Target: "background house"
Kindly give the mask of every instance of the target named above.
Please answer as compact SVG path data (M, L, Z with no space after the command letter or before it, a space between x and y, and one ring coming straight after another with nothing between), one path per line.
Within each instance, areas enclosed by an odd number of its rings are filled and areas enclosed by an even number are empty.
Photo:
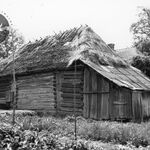
M86 118L90 118L99 120L104 119L114 120L123 119L140 121L150 116L150 80L143 74L139 70L132 67L129 64L116 54L116 52L106 45L106 44L89 26L82 26L80 27L65 31L35 42L26 44L16 53L15 60L17 91L17 109L26 109L46 111L59 114L71 114L75 111L78 115L82 115ZM12 87L12 55L9 58L0 62L0 103L4 104L12 102L12 93L11 95Z
M116 53L123 59L129 62L131 62L133 58L134 57L144 55L135 48L137 47L127 47L129 48L120 49L116 49Z

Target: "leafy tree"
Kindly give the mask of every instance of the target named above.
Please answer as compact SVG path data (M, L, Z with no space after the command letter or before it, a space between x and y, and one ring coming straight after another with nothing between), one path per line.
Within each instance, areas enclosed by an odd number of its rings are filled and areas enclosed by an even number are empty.
M146 8L142 8L142 10L141 8L138 16L139 18L137 22L132 24L131 27L131 32L133 33L134 37L134 44L138 50L145 54L146 55L150 55L150 9Z
M131 27L131 32L133 33L134 37L134 45L137 49L139 51L144 55L142 56L137 56L133 58L132 65L137 68L144 72L146 75L150 77L150 9L146 8L142 8L140 11L138 16L139 18L137 22L132 24Z
M1 33L3 34L0 34L0 39L2 36L6 36L6 34L8 34L4 41L3 40L0 44L0 58L5 58L9 56L12 52L13 50L17 50L24 42L24 40L23 36L18 33L17 30L14 29L9 27L8 32L7 30L3 30Z

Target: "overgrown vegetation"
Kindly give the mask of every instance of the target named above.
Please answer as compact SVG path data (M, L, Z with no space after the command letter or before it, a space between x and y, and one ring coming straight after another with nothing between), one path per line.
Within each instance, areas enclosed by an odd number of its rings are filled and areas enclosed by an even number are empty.
M0 58L7 58L13 51L17 51L24 43L24 39L22 35L18 33L18 31L13 28L9 27L9 33L4 41L0 43ZM1 27L0 29L1 31ZM1 34L0 36L2 36Z
M145 147L146 150L150 144L150 122L146 123L139 124L133 123L124 123L97 121L87 120L81 117L77 118L77 132L78 137L76 142L74 139L74 117L67 117L63 119L59 118L49 117L50 116L44 117L40 117L34 114L31 115L19 114L16 117L16 125L14 126L11 125L11 114L0 115L0 148L6 148L14 150L31 150L29 149L36 150L48 149L55 150L66 150L70 149L85 150L90 150L93 148L94 150L105 149L109 149L111 146L111 149L120 149L124 147L125 150L127 149L129 150L138 147ZM105 145L104 143L110 143ZM119 145L113 145L117 143Z

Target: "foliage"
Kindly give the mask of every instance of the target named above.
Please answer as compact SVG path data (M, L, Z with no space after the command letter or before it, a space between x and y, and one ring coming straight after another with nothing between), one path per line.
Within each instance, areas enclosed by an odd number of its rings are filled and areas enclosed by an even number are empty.
M149 68L150 64L150 56L137 56L133 58L132 65L137 68L139 69L145 74L150 77L150 66Z
M18 33L17 30L14 29L10 27L9 29L9 33L6 39L1 43L0 44L0 58L5 58L9 56L12 52L14 49L15 51L24 43L24 39L23 36Z
M134 36L134 45L137 49L139 51L143 53L143 56L135 56L137 57L133 58L132 65L137 68L144 72L146 75L150 77L150 72L149 68L150 60L150 9L146 8L140 8L140 13L139 11L138 18L139 18L137 22L132 24L131 26L131 30Z
M11 114L7 114L0 117L0 148L6 148L13 150L42 150L42 149L46 150L50 149L51 150L74 150L72 149L81 150L120 150L122 149L127 150L134 149L141 146L146 149L150 148L150 122L146 123L139 124L133 123L124 123L101 121L97 121L87 120L81 117L77 117L77 128L78 134L77 141L74 140L74 126L73 117L67 117L63 119L59 118L49 117L40 117L35 115L31 116L25 116L20 114L16 115L16 125L14 126L11 125ZM107 141L107 144L103 143Z
M139 13L138 15L139 19L135 24L134 22L131 26L131 30L134 36L134 39L135 43L134 43L138 50L139 50L143 53L147 53L150 54L150 46L149 48L150 44L150 9L146 8L141 8Z

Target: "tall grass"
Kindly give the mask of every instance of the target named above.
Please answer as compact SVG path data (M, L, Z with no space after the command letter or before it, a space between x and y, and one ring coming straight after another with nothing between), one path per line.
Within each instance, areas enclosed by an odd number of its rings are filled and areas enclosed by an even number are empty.
M110 122L106 121L108 122L97 121L99 122L94 122L90 123L84 122L79 126L78 135L83 138L95 140L100 140L106 142L111 142L123 144L127 144L130 143L138 147L139 146L141 145L144 146L150 145L150 122L146 123L139 124L133 123L126 123Z

